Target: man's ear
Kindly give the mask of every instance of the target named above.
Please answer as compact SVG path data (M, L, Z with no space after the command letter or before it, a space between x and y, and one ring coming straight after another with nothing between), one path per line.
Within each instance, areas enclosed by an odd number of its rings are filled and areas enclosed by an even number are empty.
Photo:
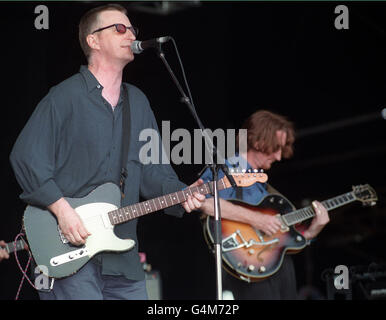
M253 145L256 150L259 150L259 145L258 141L255 141L255 143Z
M98 49L100 48L99 44L99 40L97 36L90 34L86 37L86 40L88 44L91 49Z

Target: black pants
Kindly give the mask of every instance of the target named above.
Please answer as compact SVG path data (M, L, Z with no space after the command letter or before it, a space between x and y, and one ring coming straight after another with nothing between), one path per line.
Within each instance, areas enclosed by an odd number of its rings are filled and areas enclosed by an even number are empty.
M223 290L229 290L233 293L235 300L296 300L297 298L296 280L293 262L291 257L287 255L284 258L281 268L273 275L268 278L258 282L249 283L238 279L223 270Z

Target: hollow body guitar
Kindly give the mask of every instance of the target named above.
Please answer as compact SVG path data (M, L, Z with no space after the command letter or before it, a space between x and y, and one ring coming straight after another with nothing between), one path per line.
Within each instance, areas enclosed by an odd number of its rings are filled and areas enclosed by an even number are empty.
M46 276L54 278L63 278L76 272L98 253L106 251L113 252L121 252L129 250L134 247L135 241L131 239L122 239L117 237L114 232L114 226L139 217L183 202L195 192L206 194L210 193L212 189L212 183L187 188L183 190L156 198L120 208L121 196L119 187L112 183L105 183L95 189L83 198L65 198L79 215L85 227L92 234L87 239L84 246L75 246L68 241L63 234L54 215L48 210L34 206L27 206L23 218L24 228L30 249L37 265ZM258 182L267 182L267 175L255 169L255 172L248 173L232 174L237 186L248 186ZM231 184L226 177L217 182L219 190L229 188Z
M296 225L315 216L314 210L311 206L296 210L294 206L284 197L278 194L269 194L256 206L237 200L228 200L235 204L260 213L271 215L276 215L281 222L282 226L280 231L271 236L267 236L261 231L254 228L247 224L225 219L221 220L222 230L222 259L224 269L232 275L242 280L249 282L254 282L262 280L272 275L278 271L282 263L286 253L297 253L305 247L307 242L303 235L296 229ZM362 202L365 205L374 205L377 199L375 191L368 185L361 185L357 186L353 186L353 191L324 201L322 203L328 211L348 204L357 200ZM215 227L215 222L212 216L208 216L205 221L204 226L204 236L210 248L213 248Z

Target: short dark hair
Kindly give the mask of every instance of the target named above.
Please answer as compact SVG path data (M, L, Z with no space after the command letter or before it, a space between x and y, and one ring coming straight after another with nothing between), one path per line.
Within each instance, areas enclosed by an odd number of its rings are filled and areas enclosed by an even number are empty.
M92 32L98 22L98 18L100 13L106 11L118 11L123 13L127 16L127 10L122 6L118 4L106 4L108 5L99 6L92 9L88 11L84 14L80 20L79 27L79 39L80 45L88 61L90 54L91 50L88 44L86 39L88 35Z
M259 110L246 119L241 129L247 129L247 148L255 149L255 143L258 142L258 150L267 154L278 151L277 150L281 147L276 135L277 130L281 130L287 133L285 145L282 150L283 158L290 158L293 154L293 145L295 138L294 125L284 116L265 110Z

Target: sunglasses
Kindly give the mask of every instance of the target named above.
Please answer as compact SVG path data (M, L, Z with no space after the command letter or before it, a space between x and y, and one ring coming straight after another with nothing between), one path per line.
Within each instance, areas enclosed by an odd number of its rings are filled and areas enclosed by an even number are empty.
M121 34L125 34L127 29L131 31L134 36L137 37L139 32L138 28L133 26L126 26L123 24L113 24L96 30L91 33L92 34L110 28L114 26L115 27L117 32Z

